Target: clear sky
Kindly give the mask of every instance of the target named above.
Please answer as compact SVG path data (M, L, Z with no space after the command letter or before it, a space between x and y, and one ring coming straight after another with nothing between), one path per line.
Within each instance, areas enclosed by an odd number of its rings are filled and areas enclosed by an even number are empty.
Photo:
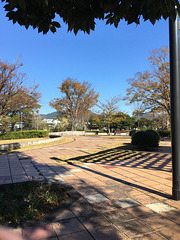
M39 90L42 95L41 104L42 106L40 112L45 113L56 111L49 106L49 101L61 95L57 88L61 83L64 80L68 77L74 78L81 82L87 80L100 95L100 101L104 101L110 97L120 95L121 97L125 96L128 85L126 80L132 77L137 72L149 69L149 65L147 58L150 52L154 49L169 45L169 30L168 21L161 20L154 25L148 22L142 22L142 24L137 26L136 24L128 25L122 21L117 29L113 26L105 25L105 21L97 22L95 30L88 35L80 32L75 36L73 32L67 32L67 26L61 22L62 28L58 30L55 34L49 33L45 35L31 28L27 30L23 27L16 24L15 25L5 17L5 13L2 2L0 2L0 57L2 61L7 61L11 63L15 62L16 57L20 57L20 61L24 64L20 71L27 73L28 80L39 85ZM134 106L127 106L123 101L119 103L120 110L131 114Z

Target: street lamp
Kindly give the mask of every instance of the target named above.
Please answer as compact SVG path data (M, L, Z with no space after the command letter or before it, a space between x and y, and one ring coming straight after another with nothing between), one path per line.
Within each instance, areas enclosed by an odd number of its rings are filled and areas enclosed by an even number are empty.
M21 132L22 130L22 111L21 113Z
M170 17L169 24L170 48L170 84L171 106L171 121L172 141L172 173L173 181L172 196L174 200L180 200L180 59L179 38L179 17L178 12L175 19L171 18Z

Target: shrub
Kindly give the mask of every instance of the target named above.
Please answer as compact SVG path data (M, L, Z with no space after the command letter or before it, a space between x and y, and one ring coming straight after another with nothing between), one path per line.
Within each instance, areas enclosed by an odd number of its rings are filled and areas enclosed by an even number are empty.
M84 131L84 127L80 128L77 128L76 132L77 131Z
M131 130L129 133L129 136L132 136L138 131L134 129L135 130Z
M135 145L139 146L140 147L158 147L159 143L159 135L156 131L152 130L147 130L145 131L139 131L135 133L132 137L132 144Z
M23 131L9 132L2 134L0 134L0 140L16 139L31 138L39 138L48 136L49 132L50 131L44 130L30 130L28 131Z
M84 132L89 133L96 133L98 131L96 130L87 130Z
M158 132L161 138L162 137L171 137L171 131L169 130L158 130Z
M97 132L102 133L107 133L107 131L105 130L100 130Z
M155 139L156 139L159 143L160 137L159 133L155 130L146 130L146 133L153 135Z

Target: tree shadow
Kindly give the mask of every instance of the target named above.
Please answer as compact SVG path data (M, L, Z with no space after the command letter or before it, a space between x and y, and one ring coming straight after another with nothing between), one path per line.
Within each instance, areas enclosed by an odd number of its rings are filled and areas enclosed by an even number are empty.
M59 216L57 221L62 225L64 229L68 228L68 219L77 219L85 226L90 226L89 232L94 236L101 236L101 239L108 239L112 238L112 231L114 232L113 239L121 239L119 232L114 231L113 223L116 227L116 223L104 217L107 212L104 212L104 201L101 207L99 202L96 206L87 202L81 194L81 191L87 191L87 195L90 194L92 189L107 197L106 192L103 188L96 186L90 182L90 175L87 181L83 178L73 178L73 169L85 170L85 173L92 173L98 176L102 176L106 178L105 184L107 184L105 188L111 189L110 180L112 185L112 190L115 187L118 192L123 194L127 189L127 198L128 196L128 191L132 191L134 189L138 189L165 198L171 198L170 195L121 179L121 176L115 177L87 167L83 163L100 163L110 166L123 166L125 167L129 165L134 168L138 167L152 169L157 169L157 167L153 166L159 158L158 153L151 153L144 152L142 156L139 152L124 150L120 148L113 148L97 153L74 158L69 159L66 163L70 163L63 165L64 161L58 158L46 156L36 156L35 154L31 154L20 152L11 153L7 155L7 159L9 166L13 165L19 168L18 173L10 174L14 175L14 182L19 179L19 181L24 181L22 172L26 172L26 180L43 181L55 182L62 185L66 192L68 193L72 200L70 204L66 205L52 216L46 219L47 221L51 221ZM134 221L134 215L139 215L147 214L144 210L134 206L133 213L128 221L132 219ZM67 219L59 217L63 213L64 209L69 209L74 215ZM170 160L167 157L166 161L162 162L157 170L167 171L169 170L163 170ZM113 205L113 201L110 200L110 204L117 208L117 212L126 211L119 207ZM148 162L152 158L149 154L153 155L153 157L158 159ZM101 229L109 229L109 231L104 231ZM0 156L4 158L4 155ZM73 180L70 180L71 176ZM2 159L0 158L0 163ZM164 156L168 155L161 155ZM13 183L13 176L12 181Z
M161 171L170 172L172 171L171 161L171 157L166 153L153 152L137 151L130 150L125 147L127 146L123 147L118 147L106 150L101 151L97 153L84 155L85 156L81 156L70 158L67 160L65 160L65 162L72 163L76 162L89 163L95 163L104 164L123 167L139 168L148 169L152 169ZM58 158L52 158L54 157L50 158L58 161Z

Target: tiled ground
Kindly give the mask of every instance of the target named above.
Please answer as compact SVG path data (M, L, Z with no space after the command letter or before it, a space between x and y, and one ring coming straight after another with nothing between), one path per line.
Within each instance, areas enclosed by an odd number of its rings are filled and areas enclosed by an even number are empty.
M49 222L43 225L35 226L16 230L26 239L33 240L43 239L76 240L100 240L139 239L180 239L180 201L175 201L171 200L171 184L172 180L171 171L171 155L168 153L150 152L152 153L114 149L95 154L87 155L88 149L100 148L104 144L108 144L110 140L104 138L94 137L79 137L73 143L47 148L28 151L24 153L16 153L0 156L0 184L19 182L18 181L40 180L55 181L65 185L70 184L81 196L78 200L74 202L71 206L60 213L53 222ZM72 164L66 164L62 161L58 162L51 158L62 156L70 156ZM79 157L79 162L72 161L75 155ZM86 148L86 153L80 150Z

